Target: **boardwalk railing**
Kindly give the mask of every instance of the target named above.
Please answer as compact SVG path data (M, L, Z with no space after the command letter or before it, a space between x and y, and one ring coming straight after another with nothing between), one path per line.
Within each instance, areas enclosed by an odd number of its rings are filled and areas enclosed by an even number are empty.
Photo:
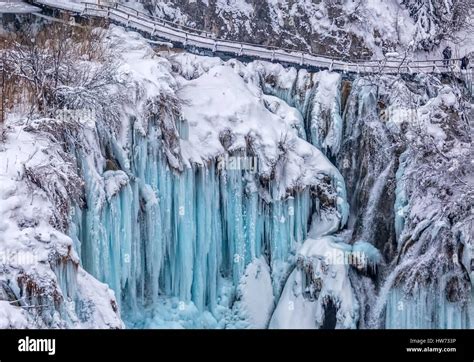
M50 0L30 0L31 3L57 9L78 12L83 16L103 18L115 23L144 32L154 37L178 44L189 50L204 50L219 54L224 53L236 57L242 57L272 61L297 66L317 68L350 73L393 74L433 73L454 72L459 73L460 59L453 59L448 62L442 59L423 60L395 59L346 61L310 53L280 48L220 39L213 34L193 28L181 25L152 16L130 7L111 1L102 0L98 3L86 2L79 4L67 4L57 5L58 1Z

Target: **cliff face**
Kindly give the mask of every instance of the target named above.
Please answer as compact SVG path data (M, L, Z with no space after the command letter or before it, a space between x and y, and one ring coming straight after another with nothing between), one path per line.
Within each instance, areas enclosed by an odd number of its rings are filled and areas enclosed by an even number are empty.
M474 45L465 31L473 28L472 16L473 4L468 0L386 0L382 1L342 0L151 0L118 0L128 5L175 22L211 32L222 38L307 51L334 57L351 58L381 57L386 53L395 51L401 54L407 51L421 57L440 55L445 46L454 44L457 51L463 54L471 52Z
M331 56L364 58L383 50L391 50L397 45L408 42L413 23L407 11L394 1L369 3L360 1L340 1L320 0L316 1L300 0L283 1L279 0L197 0L193 1L183 0L173 0L169 1L157 0L145 1L139 2L124 2L128 5L138 7L150 13L179 23L213 32L220 37L242 41L310 51Z

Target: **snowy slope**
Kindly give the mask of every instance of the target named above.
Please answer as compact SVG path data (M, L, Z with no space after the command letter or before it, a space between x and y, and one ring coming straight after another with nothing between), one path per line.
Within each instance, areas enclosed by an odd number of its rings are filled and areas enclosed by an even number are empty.
M44 187L58 188L58 192L66 192L63 184L71 181L66 178L72 171L59 146L53 145L47 137L25 131L25 126L12 125L7 134L7 139L0 153L0 197L2 201L0 205L0 254L4 272L0 278L2 303L11 305L2 312L7 314L6 320L1 318L2 322L13 328L63 327L102 328L118 328L122 326L113 292L106 286L93 279L79 265L79 258L73 246L73 241L65 234L53 226L57 221L55 208L47 197L49 190ZM34 324L32 319L35 313L44 317ZM52 173L50 167L56 167Z

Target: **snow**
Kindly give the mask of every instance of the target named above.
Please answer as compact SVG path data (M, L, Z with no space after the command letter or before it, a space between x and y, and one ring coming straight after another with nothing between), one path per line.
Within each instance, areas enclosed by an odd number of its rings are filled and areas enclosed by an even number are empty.
M336 319L336 328L356 328L359 306L354 294L348 274L350 265L344 261L351 250L351 246L342 242L340 238L330 236L317 239L307 239L298 252L298 259L297 266L289 276L270 323L270 328L279 329L317 329L323 327L325 316L325 306L330 299L337 307Z
M4 223L3 232L0 236L2 243L2 251L8 251L10 247L18 251L31 249L31 236L37 236L41 240L48 241L43 234L40 238L39 234L49 232L64 243L62 248L67 248L70 244L66 237L60 235L49 227L48 220L51 215L50 206L41 192L30 193L25 182L18 182L22 179L26 166L40 165L46 161L45 149L49 147L48 143L44 140L38 140L31 134L23 131L19 128L15 128L8 134L8 138L0 160L0 178L2 186L0 190L0 196L2 200L0 211L3 220L13 220L17 222ZM47 257L46 250L40 246L35 252L40 253L41 257Z
M133 102L124 105L124 117L117 133L98 132L91 127L84 130L84 141L93 152L85 154L79 150L81 174L84 175L87 209L74 214L74 240L80 240L82 265L98 279L108 284L121 298L118 302L129 327L243 327L262 328L267 324L273 307L273 295L279 295L290 268L293 253L306 237L311 207L310 186L325 182L324 189L334 206L318 209L319 216L330 215L332 231L339 229L347 219L348 208L342 176L321 151L304 140L301 112L277 97L265 94L261 89L259 69L274 66L267 63L247 66L234 60L228 62L186 54L157 56L139 35L112 26L106 41L117 45L121 64L117 69L119 79L131 85L128 91ZM167 114L166 102L157 104L165 110L160 128L149 117L149 101L164 98L168 100L179 99L180 115ZM257 158L257 169L238 170L225 162L233 157L251 157ZM103 170L111 157L121 170ZM265 246L271 254L271 265L266 265L262 258ZM269 186L259 185L259 177L269 178ZM256 290L264 291L265 298L256 297ZM111 154L102 154L106 147ZM175 156L170 163L170 151ZM233 297L239 300L232 305Z
M120 316L120 310L116 302L116 297L114 293L108 285L99 282L88 273L81 268L78 272L77 281L77 292L82 304L85 306L84 311L89 314L87 320L87 322L79 324L78 328L97 329L101 329L108 328L115 329L124 327L123 322L117 317ZM89 310L87 308L88 304L95 306Z
M390 102L395 108L412 109L409 117L400 117L401 112L397 113L395 121L389 114L389 129L396 135L403 131L403 139L408 145L399 158L399 166L395 176L396 181L394 211L395 219L395 231L398 247L396 262L385 277L374 310L375 326L391 328L472 328L472 292L469 286L471 280L466 275L470 261L470 248L464 248L472 233L471 210L472 198L468 178L473 173L468 164L472 153L472 143L459 89L456 84L441 82L436 78L424 77L416 80L416 92L407 89L403 92L406 96L399 94L401 87L395 83L381 93L390 92ZM445 217L456 214L454 222ZM452 253L445 253L446 248L453 248ZM411 101L405 98L411 94ZM394 120L397 126L391 127Z
M318 73L314 76L313 80L318 86L313 99L312 106L311 129L311 143L321 149L326 150L326 154L333 156L337 155L341 146L343 122L341 117L340 100L341 75L324 71ZM326 131L325 135L322 130Z
M271 278L271 271L266 261L261 257L248 264L238 288L237 295L237 301L233 308L235 313L238 313L240 318L242 318L248 323L251 328L259 329L263 329L267 327L272 313L274 309L275 302Z
M65 306L70 305L69 301L73 301L78 305L86 301L82 294L88 292L80 288L76 292L75 284L91 287L93 283L90 276L79 267L77 276L72 266L78 263L78 256L72 248L73 242L68 236L54 228L50 223L54 213L53 208L46 192L27 183L25 179L25 170L37 170L48 167L55 162L65 165L59 154L59 146L51 144L48 138L25 130L24 125L10 119L8 125L7 138L0 156L0 214L2 222L0 224L0 261L5 269L2 280L14 281L26 278L37 285L43 294L29 296L25 286L20 282L13 282L10 287L16 299L20 299L19 293L22 289L21 308L28 308L30 301L34 304L34 298L42 298L46 304L55 292L60 295ZM107 286L102 286L102 292L96 291L94 297L89 300L85 311L91 307L94 311L94 318L85 317L80 320L75 309L64 308L61 323L59 315L55 317L54 326L84 327L95 326L96 328L107 327L117 328L122 326L118 313L113 311L111 305L114 299ZM1 323L19 323L17 327L25 327L25 320L20 312L13 313L19 308L8 307L2 312ZM61 262L57 261L59 269L56 269L56 259L64 259L64 270L60 269ZM51 172L47 177L53 178L55 174ZM56 172L67 171L56 168Z
M153 309L143 311L140 317L128 324L128 328L141 329L210 329L223 328L223 326L218 324L214 316L209 312L202 312L191 302L184 302L177 298L160 298L154 305ZM137 323L137 320L142 321Z
M78 12L82 12L84 8L84 6L80 0L35 0L36 3L40 5L45 5L61 9ZM84 1L87 2L95 2L93 1Z
M27 4L21 1L0 1L0 14L6 14L10 13L15 14L22 14L36 12L40 11L40 9L36 7Z
M194 163L201 164L226 152L231 153L246 149L249 139L253 142L257 153L259 173L268 176L279 157L278 142L284 138L291 147L281 177L281 192L294 187L317 183L320 173L340 178L339 173L322 153L300 138L297 130L301 122L301 116L296 110L277 98L265 95L252 79L251 73L239 62L230 62L224 65L216 65L204 72L200 70L192 72L196 77L189 81L182 81L180 96L184 100L183 115L189 125L189 138L181 141L183 157ZM219 138L227 130L231 130L232 144L225 149ZM188 74L189 59L187 55L179 55L172 59L186 65L181 68ZM202 58L204 63L207 63L206 58ZM197 58L191 55L193 61Z
M29 324L28 323L27 318L24 312L21 308L13 306L9 302L5 301L0 301L0 329L24 329L28 328Z
M237 14L237 16L243 16L250 17L253 13L253 8L251 4L249 4L244 0L217 0L216 5L218 12Z
M34 119L25 126L23 118L10 121L5 157L0 165L8 171L2 183L4 217L0 227L9 238L16 239L18 214L30 212L28 222L34 225L24 230L25 250L33 251L45 262L54 250L68 262L56 264L19 262L22 268L32 268L27 276L52 287L46 295L59 292L63 299L61 311L55 311L53 319L44 322L46 326L78 328L120 328L119 312L129 327L151 327L264 328L274 307L274 295L279 295L296 249L306 237L312 206L310 187L324 183L326 198L334 200L333 206L318 210L319 215L331 214L331 227L337 229L345 223L347 207L343 178L321 151L305 141L302 114L283 100L262 91L257 69L273 65L246 66L240 62L185 55L163 57L156 54L141 36L111 25L104 39L118 63L114 76L126 93L117 124L113 128L94 113L81 119L65 163L60 145L53 142L49 135L64 119ZM61 220L50 198L61 192L66 192L65 182L77 182L85 193L81 199L85 206L71 205L68 235L51 224L51 217ZM256 169L238 170L227 164L232 157L249 157L245 152L254 152L259 161ZM45 183L30 185L35 192L26 191L23 162ZM226 142L221 135L231 129L234 134ZM272 254L269 264L262 258L266 249ZM261 185L259 177L268 177L268 185ZM21 244L16 240L13 249L19 254ZM169 111L174 101L179 114ZM13 285L16 294L21 288Z
M389 267L376 246L380 243L374 226L381 217L385 194L396 164L388 134L400 141L421 142L414 126L403 132L411 121L397 107L407 109L412 96L396 77L380 77L377 92L386 97L388 113L381 117L375 86L368 77L352 81L353 90L342 122L340 105L342 76L331 72L312 73L265 62L244 63L184 54L156 53L141 36L111 25L104 38L119 64L114 75L125 93L118 123L114 129L98 116L82 123L67 161L59 144L38 128L42 125L59 126L53 119L39 119L25 123L24 118L9 117L6 143L0 154L0 259L8 271L1 281L9 280L11 292L16 297L26 288L13 282L22 276L46 289L41 296L61 295L61 310L54 309L44 326L79 328L123 328L119 315L133 328L322 328L332 318L330 304L335 308L336 328L357 328L364 311L357 286L374 286L368 275L389 272L376 304L375 320L387 310L386 326L424 326L424 317L435 312L443 313L433 327L466 327L468 310L445 300L432 304L433 291L415 287L415 298L407 303L409 313L400 317L396 309L404 291L395 282L402 272L423 270L438 255L437 240L455 240L446 233L448 222L437 218L441 209L462 203L438 198L448 194L446 185L425 187L422 192L408 178L414 167L422 168L412 150L402 154L394 187L395 234L400 252L410 239L416 246ZM416 115L425 135L452 159L446 171L456 176L468 148L465 140L455 138L449 126L458 121L459 96L451 86L437 84L433 97L418 95ZM353 241L346 236L353 230L343 230L350 216L344 177L328 159L365 157L373 145L376 159L367 158L374 181L363 185L368 194L359 221L361 231ZM67 193L66 184L79 177L85 206L71 206L68 231L62 230L52 196ZM29 304L40 304L38 295L16 307L9 302L0 318L7 326L27 323ZM256 169L240 169L228 160L256 157ZM469 229L460 219L455 230L460 242L467 246ZM426 241L429 248L419 265L416 256ZM361 140L362 150L345 147L345 142ZM424 311L414 323L409 320L420 307ZM467 266L471 254L463 252L461 262Z
M374 53L374 57L383 58L381 43L406 46L412 39L415 29L414 21L408 16L408 11L395 0L386 1L372 0L360 3L346 2L340 5L324 2L317 3L305 0L284 1L278 0L266 0L267 6L263 9L258 9L256 3L250 3L244 0L219 0L208 9L205 9L206 13L219 19L221 28L219 32L225 35L241 39L267 30L255 21L255 13L262 14L268 18L270 22L269 37L281 37L282 47L293 47L297 44L300 49L310 50L312 45L312 38L318 38L317 43L327 45L327 48L337 48L344 42L342 38L354 34L363 39L365 45ZM194 18L194 14L186 13L187 9L179 4L173 7L166 1L156 0L152 2L153 14L184 25L195 26L198 19ZM346 22L342 27L337 27L335 19L331 17L335 11L339 11ZM141 4L137 1L126 2L134 7L141 8ZM205 1L203 6L210 7Z
M125 172L118 170L120 171L109 171L105 172L103 176L105 180L105 189L108 200L110 200L123 189L124 186L128 185L129 181L129 178Z

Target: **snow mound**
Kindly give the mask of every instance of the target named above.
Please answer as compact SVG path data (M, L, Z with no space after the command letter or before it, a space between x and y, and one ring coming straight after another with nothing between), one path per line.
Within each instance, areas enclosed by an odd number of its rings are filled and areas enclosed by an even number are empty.
M246 322L250 328L263 329L267 327L274 308L275 303L272 284L270 269L266 261L261 257L252 262L248 265L242 278L237 291L237 301L233 308L233 313L237 315L237 318L243 320L238 323L233 321L232 325L238 328Z
M306 329L331 328L356 328L358 317L359 306L349 279L349 270L350 266L347 260L352 248L341 239L333 236L329 236L318 239L307 239L298 252L297 266L291 274L288 279L270 323L270 328L281 329ZM335 325L330 325L331 318L335 319ZM335 312L335 316L330 314Z
M13 306L9 302L5 301L0 301L0 329L25 329L30 326L27 319L26 313L21 308Z
M338 184L343 185L343 180L338 171L319 150L300 137L298 130L302 121L301 113L279 98L263 93L257 80L259 76L250 65L248 69L239 62L231 61L224 65L220 64L213 66L196 78L189 81L182 81L179 96L183 101L182 116L189 126L189 137L181 142L183 159L196 164L203 164L225 154L253 153L258 159L258 174L268 177L274 173L277 166L282 165L278 173L282 195L288 189L319 184L323 175L328 176ZM181 64L189 64L191 58L192 64L199 64L195 56L180 55L172 59Z

